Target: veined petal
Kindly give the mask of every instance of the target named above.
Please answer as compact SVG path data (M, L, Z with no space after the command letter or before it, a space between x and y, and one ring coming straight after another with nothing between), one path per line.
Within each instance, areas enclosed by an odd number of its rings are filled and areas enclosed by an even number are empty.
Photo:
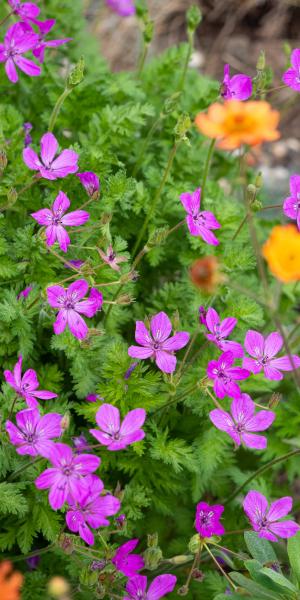
M225 411L218 409L214 409L209 413L209 417L211 421L219 430L228 432L230 430L234 429L234 423L230 415L230 414Z
M251 431L255 432L258 431L263 431L269 428L275 419L276 415L273 411L265 410L260 411L254 416L246 421L245 423L247 431Z
M151 331L153 338L156 342L163 342L168 338L170 334L172 329L172 325L170 320L166 313L161 312L156 315L152 317L150 325Z
M68 310L67 313L67 317L68 325L72 334L78 339L83 339L87 336L88 332L88 328L85 322L82 318L76 311L72 310Z
M299 531L300 527L297 523L291 520L287 520L287 521L278 522L276 523L272 523L269 527L269 529L277 535L282 538L289 538L294 536Z
M48 226L50 222L51 223L53 215L51 210L46 208L47 209L42 209L36 212L32 213L31 212L31 216L41 225L45 225Z
M254 490L249 491L244 500L243 505L244 510L251 522L257 523L265 516L268 508L268 503L265 497L260 493Z
M22 56L18 55L14 56L14 61L19 68L21 70L30 76L39 76L41 73L41 68L34 62Z
M133 358L135 358L144 359L149 358L154 355L154 352L152 348L149 348L131 345L128 349L128 355Z
M88 290L89 286L86 280L82 279L81 279L74 282L68 287L67 292L68 295L76 295L76 301L81 300L86 294Z
M176 584L177 579L176 576L169 574L163 574L165 575L160 575L155 578L150 585L147 594L147 600L159 600L160 598L164 598L166 594L172 592Z
M175 351L179 350L188 344L190 338L190 334L187 332L178 332L173 336L169 338L162 343L162 349L170 352L171 351Z
M277 332L272 332L274 333L269 334L266 339L265 342L264 353L269 357L267 358L272 358L279 352L283 345L283 339L281 335Z
M241 435L242 440L246 446L252 448L256 449L261 450L265 449L267 446L267 438L264 436L242 432Z
M67 310L63 309L58 312L58 313L55 321L53 325L53 328L56 335L58 335L62 333L65 329L67 324Z
M138 408L128 412L123 421L120 428L120 435L129 435L140 429L143 425L145 421L146 417L146 412L143 408Z
M139 344L143 346L149 347L149 344L152 344L153 341L151 336L143 321L138 321L136 322L135 335L135 341Z
M295 368L299 368L300 366L300 358L296 355L292 355L293 362L294 364L293 365L289 357L290 356L284 356L276 359L272 359L270 362L271 367L285 371L291 371Z
M293 502L293 498L286 496L288 497L283 497L271 503L269 510L267 514L268 521L276 521L281 518L285 517L292 510Z
M169 353L162 350L159 350L155 352L155 360L156 364L160 370L166 373L171 373L175 371L176 367L176 363L177 361L175 356Z
M75 211L68 213L63 216L61 220L64 226L77 226L81 225L85 223L89 220L90 216L86 211L80 210L75 210Z
M244 424L253 417L255 410L255 405L254 403L248 394L242 394L240 398L234 399L231 405L231 412L234 419L236 423L240 424Z
M250 355L251 356L255 358L260 357L262 357L264 353L264 338L260 333L253 330L249 330L246 335L244 344L247 351Z
M51 164L57 152L58 148L58 143L54 135L50 131L42 136L41 141L41 157L45 166L49 167Z
M120 414L118 408L110 404L103 404L99 409L96 414L96 421L98 425L103 431L113 435L114 434L119 432L120 428Z
M35 152L29 147L28 147L23 150L23 159L27 167L32 170L39 170L39 169L42 165L42 164L36 152Z
M200 209L201 193L201 188L197 188L193 193L184 193L180 195L180 199L184 208L185 208L186 212L190 214L196 214L198 213Z
M62 251L66 253L71 240L67 232L62 225L57 225L56 228L56 235L59 246Z
M223 319L220 324L220 332L221 334L224 338L228 337L235 327L237 323L237 319L232 317L228 317L228 318Z
M61 286L57 285L49 286L46 290L48 302L52 308L61 308L62 304L62 302L65 298L66 297L66 293L65 289Z
M218 314L217 312L214 308L210 307L209 308L206 313L206 321L207 327L211 333L215 334L215 329L219 327L220 323L220 319Z
M58 213L58 215L62 215L67 211L70 206L70 201L66 194L64 192L60 191L55 199L52 208L53 213Z

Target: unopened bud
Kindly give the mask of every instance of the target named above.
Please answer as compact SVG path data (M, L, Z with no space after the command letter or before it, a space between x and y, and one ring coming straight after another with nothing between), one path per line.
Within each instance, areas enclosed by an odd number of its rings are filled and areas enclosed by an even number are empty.
M184 114L180 116L174 129L175 137L177 143L181 141L187 142L189 145L189 140L187 136L187 132L190 130L192 123L189 115L188 114Z
M48 583L48 592L50 596L57 599L61 599L65 597L69 594L70 590L70 586L67 580L62 577L58 576L55 576L50 579Z
M137 279L137 272L135 271L130 271L130 272L123 274L120 278L120 283L123 284L127 283L128 282L133 281Z
M74 544L72 540L69 536L63 534L59 537L58 542L59 547L67 554L69 555L73 553L74 548Z
M175 565L182 565L188 562L194 558L192 555L177 555L168 560L168 563Z
M261 50L260 53L256 66L256 69L259 71L263 71L265 68L266 67L265 52L264 50Z
M61 422L61 427L63 431L65 431L69 428L70 422L70 417L69 413L67 413L62 417Z
M247 200L248 204L252 206L252 204L255 200L257 192L257 189L255 185L253 184L249 184L247 187L246 192Z
M255 184L256 188L260 189L262 187L263 183L263 177L261 172L259 172L256 177L255 182Z
M78 63L74 66L69 75L67 82L67 87L71 89L75 87L81 83L84 77L84 69L85 65L83 57L81 57Z
M144 21L144 27L143 36L145 44L150 44L151 40L152 42L154 31L154 21L148 19Z
M14 205L18 198L18 194L16 189L11 187L7 194L7 199L8 207L10 207Z
M157 532L153 534L148 534L147 537L147 546L150 547L156 547L158 544L158 536Z
M187 24L188 32L193 33L196 29L200 23L202 19L202 14L198 6L194 5L193 5L188 9L187 14Z
M182 586L182 587L178 589L177 594L181 596L185 596L187 595L189 591L189 587L186 585Z
M251 209L253 212L257 212L261 210L263 206L261 201L257 199L251 204Z
M163 113L166 115L172 113L177 107L181 96L181 92L177 92L173 94L170 97L165 100Z
M145 246L145 251L147 252L153 248L162 244L163 244L166 239L168 235L168 229L167 227L163 227L156 230L152 233Z
M280 402L282 398L282 395L278 393L273 393L269 401L269 403L268 405L270 409L275 409L278 405Z
M199 534L195 534L190 540L188 546L189 549L191 553L196 554L198 553L201 547L201 542Z
M204 580L204 574L201 570L197 569L193 569L192 574L192 578L196 581L200 583Z
M8 162L7 160L7 156L4 150L1 150L0 153L0 175L1 177L6 167Z
M136 300L129 294L121 294L116 300L116 304L121 305L128 305L134 302Z
M104 559L100 560L91 562L90 569L93 571L99 571L103 570L107 563L108 562Z
M161 549L157 546L152 546L147 548L143 554L144 559L145 563L145 567L150 570L156 570L163 556Z

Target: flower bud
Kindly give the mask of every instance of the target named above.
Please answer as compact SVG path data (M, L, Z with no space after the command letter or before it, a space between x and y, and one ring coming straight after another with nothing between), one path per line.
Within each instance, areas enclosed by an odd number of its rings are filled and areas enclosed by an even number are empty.
M278 405L280 402L282 398L282 395L278 393L273 393L271 396L270 400L268 405L270 409L275 409Z
M193 535L189 542L188 547L189 551L194 554L197 554L199 551L201 547L201 542L199 534L194 534L196 535Z
M61 427L63 431L65 431L69 428L70 422L70 415L71 414L67 413L62 417L61 422Z
M145 563L145 567L150 570L154 570L157 569L159 564L163 557L163 555L161 549L157 546L149 546L145 551L143 554L144 559Z
M166 115L172 113L177 107L181 96L181 92L176 92L169 97L165 100L163 113Z
M10 188L10 189L7 194L7 201L8 207L10 207L14 205L18 198L18 194L15 188Z
M121 294L116 300L116 304L121 305L128 305L134 302L136 300L129 294Z
M72 540L68 535L63 534L59 537L58 542L59 547L67 554L70 555L73 553L74 548L74 544Z
M90 566L90 569L93 571L99 571L103 570L107 563L107 562L104 558L103 560L93 561Z
M192 578L196 581L200 583L204 580L205 575L204 574L201 570L197 569L193 569L192 574Z
M176 125L174 129L176 143L180 142L181 141L187 142L189 145L189 140L186 134L190 130L192 123L189 115L187 114L182 114L179 118Z
M8 162L7 157L7 156L4 150L1 150L0 153L0 175L1 177L6 167Z
M251 209L253 212L257 212L261 210L263 205L262 206L262 202L260 200L256 199L251 205Z
M189 587L186 585L182 586L182 587L178 589L177 594L181 596L185 596L187 595L189 591Z
M207 256L194 261L189 270L189 273L191 280L195 286L199 288L203 291L207 293L213 293L218 285L220 283L225 279L220 272L218 259L214 256Z
M253 205L252 204L256 198L257 190L256 186L252 184L250 184L247 186L246 193L247 201L249 205Z
M179 566L185 564L194 558L190 555L177 555L168 560L168 563Z
M85 63L83 57L81 57L78 63L74 66L69 75L67 82L67 86L70 90L74 87L75 87L81 83L84 77L84 71Z
M194 5L193 5L188 9L187 14L187 28L189 33L194 33L199 24L201 23L202 19L202 14L198 6Z
M263 183L263 177L261 172L259 172L256 177L255 182L255 184L256 188L260 189L262 187Z
M62 577L58 576L55 576L50 579L47 586L49 595L53 597L53 598L60 599L67 598L70 591L70 586L67 580Z
M168 235L168 229L167 227L163 227L156 230L152 233L145 246L145 248L146 252L153 248L162 244L163 244L166 239Z
M261 50L260 53L256 66L256 69L259 71L263 71L265 68L266 67L265 52L264 50Z

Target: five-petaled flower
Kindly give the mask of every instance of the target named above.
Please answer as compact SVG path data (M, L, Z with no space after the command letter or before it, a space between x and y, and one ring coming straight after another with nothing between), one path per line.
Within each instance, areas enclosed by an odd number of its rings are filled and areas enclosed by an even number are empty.
M299 531L300 527L296 522L290 520L278 521L291 511L293 502L291 497L284 497L271 503L270 508L266 498L260 493L254 490L250 490L246 496L243 503L244 510L253 528L258 534L259 537L267 539L274 542L278 541L278 537L287 538L294 536Z
M257 435L253 432L264 431L270 427L276 417L275 413L269 410L264 410L258 411L255 415L255 405L249 395L244 393L241 397L233 400L231 404L231 414L221 409L215 409L209 413L210 420L219 430L224 431L231 437L238 447L243 443L248 447L261 450L266 448L267 444L267 440L265 436Z
M222 352L228 351L232 352L235 357L239 358L243 356L244 352L242 345L237 342L231 341L226 339L234 329L237 323L237 319L232 317L228 317L221 321L219 316L215 309L211 307L207 311L205 317L205 324L207 329L210 333L206 334L207 339L215 344Z
M100 429L91 429L90 432L101 444L107 446L110 451L122 450L131 444L143 439L146 433L140 428L143 426L146 416L145 410L140 408L135 409L127 413L121 424L120 419L120 413L118 408L109 404L103 404L96 413L96 421Z
M222 399L226 396L233 398L240 398L241 394L241 390L235 380L244 380L250 376L250 371L244 368L237 366L233 366L235 359L234 353L226 350L217 361L215 360L209 362L207 369L207 376L214 381L214 390L217 397Z
M187 212L186 221L191 235L196 236L200 236L207 243L213 245L217 245L220 243L210 229L219 229L221 226L211 211L200 211L201 195L201 188L197 188L193 193L184 193L180 195L180 199L184 208Z
M124 600L158 600L165 597L165 595L172 592L176 584L177 579L176 576L169 574L163 574L165 575L160 575L154 578L147 590L148 581L146 576L140 575L136 575L127 582Z
M284 201L283 206L283 211L285 215L291 219L296 220L299 233L300 231L300 175L295 174L290 177L290 188L291 196L287 197Z
M41 71L40 67L31 60L24 57L23 54L33 49L36 45L38 41L38 35L35 33L26 31L21 23L16 23L9 28L5 34L4 43L0 45L0 62L5 62L5 70L8 77L12 83L16 83L18 79L17 67L29 76L39 76Z
M147 329L143 321L136 321L135 340L141 346L129 346L128 352L130 357L143 359L153 357L159 369L167 373L173 373L176 367L176 358L173 352L183 348L188 343L190 336L188 332L177 332L174 336L170 337L172 326L171 322L166 313L161 312L151 318L150 328L151 334Z
M106 253L105 253L100 249L98 247L98 252L103 261L108 265L114 270L116 271L120 271L120 267L119 264L127 261L126 257L121 256L117 256L113 250L112 246L110 245L107 249Z
M88 333L88 328L84 320L80 315L80 313L89 318L93 317L102 306L103 300L102 294L95 288L91 288L88 299L83 299L87 293L89 286L85 280L77 280L66 289L58 285L54 285L47 288L47 296L50 306L59 310L56 320L53 326L55 334L61 334L65 329L67 325L74 336L79 339L85 338Z
M40 225L46 226L46 231L45 229L47 245L52 246L57 241L61 250L66 253L70 243L70 239L68 234L65 229L65 226L79 226L85 223L89 218L89 213L82 210L77 210L64 214L70 206L70 201L64 192L60 191L55 200L51 209L45 208L30 214Z
M222 535L226 532L220 521L221 516L224 510L224 506L220 505L213 505L211 506L205 502L201 502L197 504L196 510L195 527L197 532L199 533L201 537L206 538L210 537L214 535Z
M4 600L21 600L20 591L22 586L23 580L23 575L18 572L14 572L12 564L8 561L4 561L0 563L0 598Z
M291 63L292 67L287 70L283 75L282 79L285 84L290 87L294 90L300 92L300 49L298 47L292 51L291 56Z
M242 100L240 101L248 100L252 94L252 81L250 77L243 74L237 74L230 78L230 68L229 64L224 64L224 76L223 81L221 87L221 96L226 100Z
M16 414L16 425L9 420L6 421L6 430L9 436L11 443L17 447L16 450L18 454L36 456L40 455L44 457L48 457L50 452L54 445L52 439L57 438L61 435L62 431L61 423L62 419L62 415L55 413L49 413L41 417L38 409L25 409Z
M262 253L268 264L270 271L281 281L286 283L300 280L300 233L295 225L291 224L285 225L278 225L273 228L269 237L263 246Z
M120 546L116 551L113 557L111 562L113 563L117 570L124 574L127 577L132 577L136 575L139 570L143 569L145 565L143 557L141 555L133 553L133 551L137 546L139 542L139 539L132 539Z
M81 183L85 189L89 197L96 200L99 196L100 183L99 180L98 176L93 172L87 171L89 172L83 172L76 175L80 180Z
M110 494L102 495L104 487L103 483L96 475L87 475L85 478L85 487L80 488L76 500L69 497L68 502L71 509L67 511L66 518L66 522L68 527L72 532L79 533L80 536L88 545L94 545L94 536L90 528L95 529L105 526L109 526L110 523L106 517L116 514L120 508L120 500Z
M72 150L66 149L61 152L57 158L55 158L58 151L58 143L55 137L52 133L48 132L42 136L40 143L41 147L41 160L35 151L28 147L23 149L23 160L29 169L39 172L40 176L46 179L53 180L66 177L70 174L78 172L78 154Z
M134 3L134 0L106 0L107 5L113 10L121 16L125 17L134 15L136 11Z
M40 8L36 4L29 2L22 2L19 0L8 0L10 6L14 13L18 15L23 21L31 20L35 20L40 13Z
M20 355L12 373L9 369L4 371L4 376L6 381L17 393L19 395L24 398L29 408L36 408L38 405L36 398L44 400L52 399L57 397L57 394L43 390L38 390L39 384L36 372L32 369L27 369L22 377L22 355Z
M42 472L35 481L35 484L38 489L45 489L50 488L49 497L49 503L54 510L60 509L66 501L71 499L80 503L84 489L88 490L88 482L85 481L85 476L95 471L100 465L100 458L91 454L73 454L72 450L68 445L61 443L56 443L50 451L47 458L52 464L52 468L49 468Z
M279 358L274 358L281 349L284 343L283 339L278 332L272 332L265 339L261 333L253 330L249 330L246 335L245 340L245 348L251 357L244 357L243 362L243 366L254 374L260 373L263 369L265 377L271 380L281 380L283 377L281 371L291 371L296 368L300 367L300 359L297 355L287 356L283 356Z

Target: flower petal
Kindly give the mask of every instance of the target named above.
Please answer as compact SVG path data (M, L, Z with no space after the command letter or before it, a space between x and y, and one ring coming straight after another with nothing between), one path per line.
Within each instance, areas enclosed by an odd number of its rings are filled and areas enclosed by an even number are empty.
M266 339L265 342L264 353L269 357L267 358L272 358L279 352L283 345L283 339L281 335L277 332L272 332L274 333L269 334Z
M54 135L50 131L42 136L41 141L41 157L45 166L49 167L51 164L58 150L58 143Z
M152 317L150 325L151 331L153 337L156 342L162 342L166 340L169 336L173 327L169 318L165 312L161 312L156 315Z
M262 450L266 448L267 446L267 438L264 436L257 435L243 432L241 435L242 440L246 446L252 448Z
M120 433L123 437L123 435L129 435L139 430L143 425L145 421L146 417L146 412L143 408L138 408L128 412L123 421L120 428Z
M162 347L165 350L170 351L174 351L179 350L188 344L190 338L190 334L187 332L178 332L173 336L169 338L163 342Z
M291 520L287 520L287 521L278 522L276 523L272 523L269 528L275 534L282 538L289 538L294 536L299 531L300 527L297 523Z
M96 414L96 421L99 427L105 432L112 434L118 433L120 429L120 414L118 408L110 404L104 403L99 409Z
M143 346L149 347L149 344L152 344L153 341L151 336L143 321L136 321L135 336L135 341L139 344Z
M276 521L281 518L286 516L289 512L291 512L293 504L293 500L292 498L287 496L288 497L283 497L271 503L267 516L268 520L271 521Z
M167 352L165 352L161 350L155 352L155 360L156 364L160 370L166 373L171 373L175 371L176 367L176 363L177 361L175 356Z
M264 353L264 338L260 333L253 330L248 330L247 334L246 335L244 344L247 351L253 358L262 357Z
M85 223L89 220L90 216L88 212L81 210L76 210L74 211L66 214L62 217L61 222L66 226L77 226L81 225Z
M166 594L172 592L176 584L177 579L175 575L165 574L164 575L160 575L155 578L150 585L147 594L147 600L159 600L160 598L164 598Z
M55 199L51 210L61 216L62 215L67 211L70 206L70 201L66 194L64 192L60 191Z
M268 507L268 503L265 497L260 493L254 490L249 491L244 500L243 505L244 510L251 522L258 523L261 519L261 518L265 516Z

